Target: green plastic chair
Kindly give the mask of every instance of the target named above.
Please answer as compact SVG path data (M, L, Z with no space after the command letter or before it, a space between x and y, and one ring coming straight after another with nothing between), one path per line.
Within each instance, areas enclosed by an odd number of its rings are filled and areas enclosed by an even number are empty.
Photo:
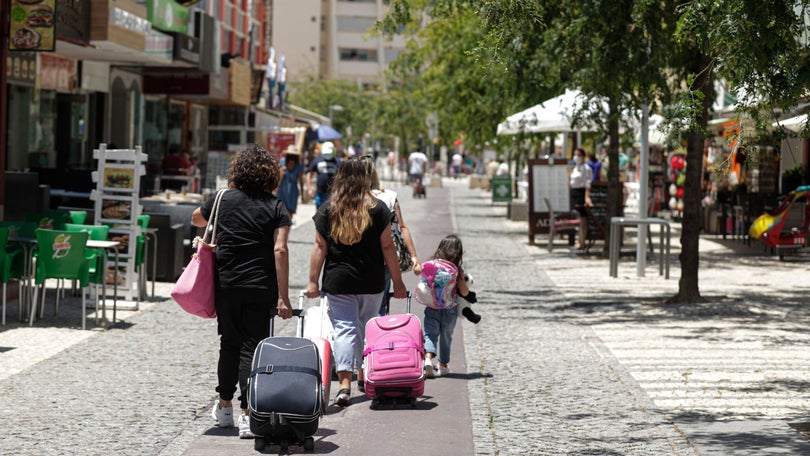
M37 228L37 224L33 222L17 221L0 221L0 227L4 227L9 228L9 240L13 240L19 238L35 238L35 231Z
M103 249L88 248L86 258L90 261L89 278L89 282L95 284L100 284L105 280L104 261L104 257L105 253ZM102 241L108 238L110 229L110 225L95 225L75 224L69 223L65 225L65 231L78 232L87 232L89 235L89 239Z
M139 283L139 293L142 298L146 297L145 291L147 282L145 273L146 267L144 263L145 257L144 253L145 247L145 234L150 221L150 215L146 214L138 216L137 221L141 229L143 234L139 235L136 241L136 245L135 266L138 271Z
M78 281L79 287L83 289L88 286L90 262L86 255L86 244L90 234L83 231L70 232L72 231L36 229L37 251L35 257L34 280L35 285L33 305L30 314L30 325L32 327L37 305L40 309L40 317L44 316L44 309L46 289L45 284L46 279L69 279ZM86 310L85 293L81 292L82 329L86 329ZM57 289L56 301L54 312L58 310L59 298L59 290ZM41 304L38 295L40 286L42 289ZM96 318L98 321L98 301L96 301Z
M87 211L83 211L69 210L69 214L71 221L70 223L77 224L85 224L88 215Z
M47 229L64 230L66 223L70 223L72 222L68 211L50 210L43 214L31 213L24 214L24 220L27 222L31 222L36 223L37 227L43 229Z
M8 244L9 232L9 227L0 227L0 281L2 281L2 325L6 324L7 285L10 279L20 279L22 275L22 258L20 248L9 248ZM22 308L20 299L20 316Z
M110 226L106 225L92 225L68 223L65 226L65 231L78 232L87 232L89 235L89 239L94 240L101 240L99 241L107 240L109 234Z

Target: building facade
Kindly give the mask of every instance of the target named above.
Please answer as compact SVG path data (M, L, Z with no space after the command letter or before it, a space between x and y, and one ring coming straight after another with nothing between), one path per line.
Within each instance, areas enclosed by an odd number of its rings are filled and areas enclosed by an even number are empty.
M387 10L382 0L273 0L271 36L272 45L286 56L289 81L299 81L312 77L358 81L363 84L380 84L388 66L404 48L405 40L399 36L390 41L381 36L370 33L375 24L383 19Z

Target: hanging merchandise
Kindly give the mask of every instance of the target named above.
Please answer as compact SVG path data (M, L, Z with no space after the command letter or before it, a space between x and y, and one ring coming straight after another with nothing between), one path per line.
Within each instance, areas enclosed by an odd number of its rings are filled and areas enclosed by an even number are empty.
M670 199L669 202L670 209L673 213L673 217L680 219L682 216L683 206L684 186L686 178L686 167L685 154L681 153L674 153L669 160L669 175L671 184L669 190Z

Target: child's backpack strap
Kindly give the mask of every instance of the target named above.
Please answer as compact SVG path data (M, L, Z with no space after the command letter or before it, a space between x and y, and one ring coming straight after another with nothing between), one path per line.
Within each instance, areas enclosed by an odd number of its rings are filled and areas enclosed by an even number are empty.
M416 288L415 297L416 301L421 304L436 309L442 309L452 307L456 305L455 298L458 272L457 268L452 262L440 259L433 259L425 262L422 266L422 271Z

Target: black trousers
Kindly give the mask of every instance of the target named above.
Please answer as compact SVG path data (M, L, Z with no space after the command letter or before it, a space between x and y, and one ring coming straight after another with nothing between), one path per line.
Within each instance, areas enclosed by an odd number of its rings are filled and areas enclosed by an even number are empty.
M242 409L247 409L247 381L250 374L252 359L258 343L269 335L269 327L270 309L277 307L278 293L271 293L267 290L229 289L216 291L215 301L220 339L220 346L217 372L218 378L217 392L223 400L232 400L238 383L241 394L238 398Z

